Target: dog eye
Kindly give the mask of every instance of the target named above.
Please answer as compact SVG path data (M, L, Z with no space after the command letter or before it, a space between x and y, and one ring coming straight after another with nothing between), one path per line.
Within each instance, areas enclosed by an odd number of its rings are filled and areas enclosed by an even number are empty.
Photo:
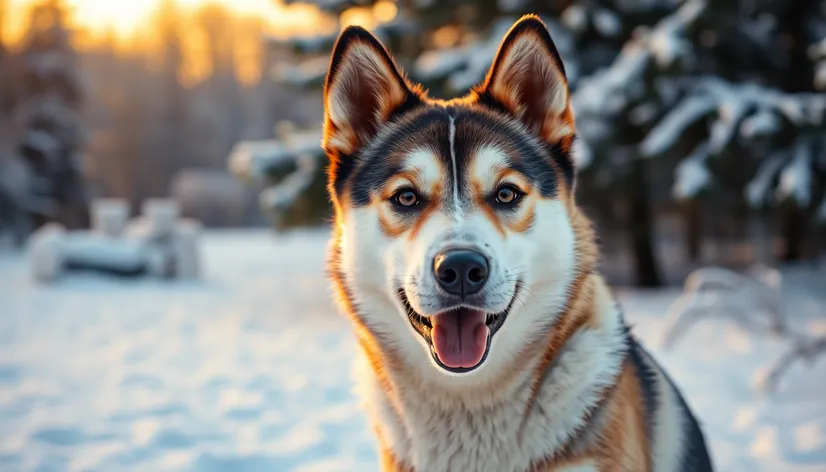
M497 190L495 199L496 203L500 204L505 205L511 204L517 201L521 197L521 192L512 185L504 185Z
M414 191L409 189L404 189L395 193L391 199L392 202L397 206L409 208L418 205L420 201L418 194Z

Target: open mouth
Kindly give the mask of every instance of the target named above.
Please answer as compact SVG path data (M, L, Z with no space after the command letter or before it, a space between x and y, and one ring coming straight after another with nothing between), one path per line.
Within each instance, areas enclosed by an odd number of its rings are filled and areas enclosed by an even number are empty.
M450 309L429 317L420 316L411 306L403 289L398 290L398 295L407 312L410 323L428 344L432 355L438 365L449 372L460 373L470 372L483 364L488 354L492 338L504 323L519 292L520 284L517 282L512 299L504 311L497 313L488 313L479 309L462 306Z

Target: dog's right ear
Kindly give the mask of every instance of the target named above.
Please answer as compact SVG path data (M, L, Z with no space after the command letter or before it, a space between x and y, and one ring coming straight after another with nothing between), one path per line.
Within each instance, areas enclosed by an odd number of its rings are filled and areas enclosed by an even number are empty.
M375 136L382 124L386 123L400 107L413 105L418 99L388 53L378 40L366 30L357 26L350 26L343 31L336 42L325 84L324 93L325 116L323 146L336 167L338 160L355 153Z

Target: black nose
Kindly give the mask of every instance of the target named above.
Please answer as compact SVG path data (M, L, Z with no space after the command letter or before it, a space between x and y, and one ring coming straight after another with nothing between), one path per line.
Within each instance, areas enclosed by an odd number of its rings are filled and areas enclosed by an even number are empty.
M451 250L438 254L435 259L433 267L436 279L441 287L447 292L454 295L464 296L476 293L484 286L487 280L489 267L487 260L481 253L470 250Z

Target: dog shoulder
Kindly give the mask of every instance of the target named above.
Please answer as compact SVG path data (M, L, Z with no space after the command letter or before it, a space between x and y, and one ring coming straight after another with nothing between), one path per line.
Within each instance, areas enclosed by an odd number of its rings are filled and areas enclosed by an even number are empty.
M621 471L630 470L642 472L709 472L713 470L702 432L696 419L679 391L666 373L626 329L624 334L627 351L614 385L603 405L589 415L588 426L580 437L581 445L572 449L563 460L546 464L537 471Z
M383 472L414 472L412 468L402 463L389 449L382 447L380 450L380 470Z
M682 395L667 373L645 349L629 333L629 354L627 360L627 369L633 378L639 400L638 405L651 460L651 470L655 472L709 472L713 470L703 435L697 421Z

